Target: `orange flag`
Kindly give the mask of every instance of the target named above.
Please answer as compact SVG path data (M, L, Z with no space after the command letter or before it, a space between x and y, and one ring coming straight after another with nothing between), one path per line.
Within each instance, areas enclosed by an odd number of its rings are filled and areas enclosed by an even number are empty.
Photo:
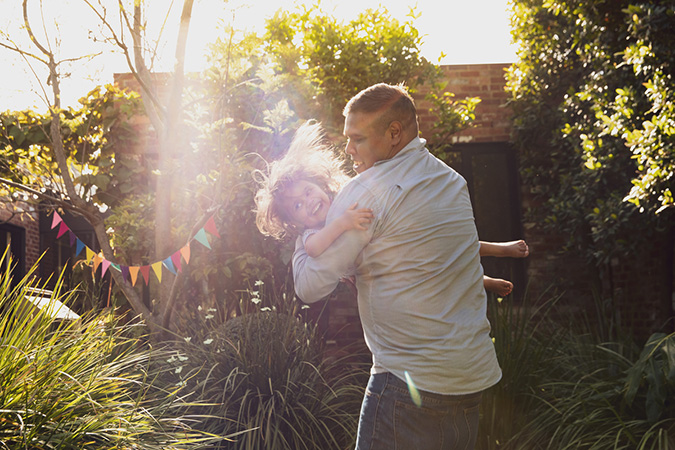
M139 271L139 267L137 266L131 266L129 267L129 271L131 278L132 282L132 286L135 286L137 279Z

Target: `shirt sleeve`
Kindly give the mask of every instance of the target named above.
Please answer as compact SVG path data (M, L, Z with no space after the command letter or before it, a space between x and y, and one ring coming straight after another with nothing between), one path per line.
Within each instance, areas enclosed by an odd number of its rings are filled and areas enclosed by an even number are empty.
M300 237L303 245L305 245L308 238L319 231L318 229L306 229Z
M312 258L307 255L304 245L304 239L297 239L295 251L293 257L293 270L295 290L298 297L305 303L314 303L329 295L337 286L343 274L352 272L356 262L362 250L371 240L376 219L370 225L368 230L350 230L345 232L317 258ZM333 205L338 207L331 217L336 217L347 208L340 208L337 203Z

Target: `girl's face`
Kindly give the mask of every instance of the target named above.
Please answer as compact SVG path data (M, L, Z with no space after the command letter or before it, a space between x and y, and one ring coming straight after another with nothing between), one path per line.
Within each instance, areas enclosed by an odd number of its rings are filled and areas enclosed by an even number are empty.
M286 212L288 218L297 226L301 226L305 228L319 228L323 227L329 207L331 203L329 196L316 184L306 180L301 180L292 184L285 189L284 195L280 198L280 203Z

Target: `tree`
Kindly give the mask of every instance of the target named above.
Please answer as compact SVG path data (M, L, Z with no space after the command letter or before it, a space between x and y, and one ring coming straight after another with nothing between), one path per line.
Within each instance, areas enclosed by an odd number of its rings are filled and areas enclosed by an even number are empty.
M157 85L146 64L147 51L144 45L144 30L143 3L136 0L131 8L127 8L122 2L118 2L115 8L121 23L119 29L110 21L108 9L102 1L94 2L83 0L97 18L104 34L104 39L114 43L123 54L131 71L139 81L145 110L157 135L160 148L154 199L155 223L155 242L154 255L164 255L173 241L171 237L172 197L172 172L176 167L177 155L182 142L178 139L181 129L181 117L184 81L183 68L186 41L191 15L193 0L184 0L180 21L176 49L176 63L172 77L168 98L163 102L159 95ZM51 87L52 97L49 103L49 130L45 134L49 144L49 154L38 156L48 163L55 169L47 190L42 188L38 177L19 184L14 181L6 181L5 185L21 189L82 216L91 224L101 247L103 257L110 261L115 261L115 255L106 231L103 212L93 201L92 185L76 183L77 174L72 171L72 157L79 156L84 165L93 165L98 146L79 146L82 155L77 155L65 148L62 121L64 113L61 107L60 88L61 76L60 67L64 60L59 60L55 49L58 36L38 36L35 32L27 0L22 0L23 24L33 46L32 50L19 47L10 36L4 36L2 47L18 53L29 59L43 64L48 68L49 76L47 84ZM112 275L135 311L144 317L152 330L169 329L172 307L182 275L176 276L162 305L151 310L142 300L132 286L124 282L122 274L113 270ZM133 43L127 44L125 35L130 35Z
M532 212L535 220L543 222L566 238L566 249L578 252L599 269L601 279L609 281L613 262L624 260L665 231L665 239L672 241L673 227L672 189L673 185L672 92L673 53L667 36L675 21L673 1L634 2L630 0L588 2L576 0L514 0L512 20L514 40L519 44L518 62L509 69L508 84L516 119L516 143L520 150L524 181L541 200L543 208Z
M267 22L265 40L267 53L271 56L276 73L286 86L289 102L301 117L320 118L326 127L338 134L342 133L343 120L342 109L349 99L361 90L377 82L405 83L412 95L417 93L420 86L427 84L432 88L426 98L433 106L431 113L435 115L434 136L426 136L431 144L439 147L446 142L449 136L466 127L473 120L475 107L480 100L473 98L455 100L451 93L446 92L440 69L421 55L422 37L413 24L419 13L413 7L403 23L392 17L386 8L367 9L347 23L339 21L324 11L318 2L310 7L291 12L280 10Z

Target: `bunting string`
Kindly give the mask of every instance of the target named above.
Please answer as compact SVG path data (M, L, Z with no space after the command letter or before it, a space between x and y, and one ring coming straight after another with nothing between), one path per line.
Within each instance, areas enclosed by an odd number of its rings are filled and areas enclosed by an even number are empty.
M75 257L79 256L83 251L87 264L92 265L95 274L100 266L102 278L110 268L121 273L125 282L130 282L134 287L141 277L148 286L152 273L161 284L163 270L167 270L175 275L182 270L184 265L189 264L191 253L191 245L195 242L210 250L209 235L220 238L213 216L209 217L204 226L182 247L163 260L140 266L130 266L115 263L106 259L101 252L96 253L79 239L63 220L57 211L53 211L51 230L58 227L57 239L68 234L71 247L75 246Z

